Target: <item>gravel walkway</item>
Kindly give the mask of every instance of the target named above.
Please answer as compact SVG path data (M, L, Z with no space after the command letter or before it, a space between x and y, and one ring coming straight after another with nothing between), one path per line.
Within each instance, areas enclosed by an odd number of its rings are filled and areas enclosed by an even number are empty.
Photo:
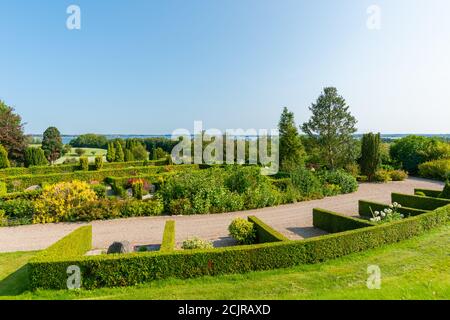
M417 178L410 178L402 182L393 182L385 184L375 184L363 183L357 192L328 198L269 208L239 212L209 215L162 217L144 217L92 222L93 230L93 248L98 249L107 248L113 241L122 240L127 240L136 245L153 245L161 242L165 221L169 219L176 219L176 238L179 243L189 237L196 236L215 241L216 247L228 244L233 241L228 237L227 227L235 217L245 217L249 215L255 215L291 239L301 239L319 235L325 232L312 227L312 209L318 207L335 211L348 215L357 215L358 200L363 199L389 203L391 192L412 194L414 188L442 189L443 183ZM4 228L0 228L0 252L28 251L44 249L84 223L60 223L59 224L31 225Z

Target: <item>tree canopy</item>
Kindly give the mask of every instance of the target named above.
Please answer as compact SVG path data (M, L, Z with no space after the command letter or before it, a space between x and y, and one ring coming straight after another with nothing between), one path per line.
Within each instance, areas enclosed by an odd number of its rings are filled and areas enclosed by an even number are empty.
M7 150L9 159L15 162L21 163L24 159L24 152L27 146L27 138L25 134L21 117L15 113L13 108L7 105L2 101L0 99L0 144Z

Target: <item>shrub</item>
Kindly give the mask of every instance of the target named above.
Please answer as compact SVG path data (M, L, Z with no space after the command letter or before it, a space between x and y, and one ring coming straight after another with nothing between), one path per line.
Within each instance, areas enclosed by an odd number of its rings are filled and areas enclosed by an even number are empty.
M6 195L7 193L7 187L5 182L1 181L0 182L0 197Z
M139 200L142 200L143 196L143 188L144 184L143 181L140 180L135 182L132 185L132 193L133 197Z
M138 200L132 200L124 201L121 210L121 217L128 217L151 216L157 216L162 214L164 210L163 204L160 199L156 198L157 199L145 200L146 201Z
M79 157L80 157L86 153L86 150L85 149L77 148L76 147L75 152Z
M403 168L411 174L416 174L418 170L418 166L422 163L433 160L448 158L450 158L450 144L447 143L437 138L431 138L411 135L395 141L390 148L390 154L393 160L402 164Z
M185 198L181 198L183 199L179 199L171 200L168 209L168 213L173 214L171 215L176 215L191 214L192 212L192 206L190 200Z
M2 202L0 202L0 209L4 211L7 216L13 218L30 218L33 216L34 212L34 207L32 201L24 199L13 199L15 200L10 200Z
M419 175L426 178L444 180L450 177L450 159L441 159L443 160L438 160L422 163L424 164L419 165Z
M173 251L175 248L176 243L175 240L175 221L173 220L168 220L167 222L166 220L163 236L162 243L160 249L160 251L166 252L169 251Z
M325 197L338 195L342 193L341 187L339 185L331 184L326 183L323 187L323 194Z
M381 169L377 171L374 176L374 181L376 182L380 182L385 183L391 181L391 176L389 172L390 171L388 171Z
M232 221L233 222L229 225L228 230L231 236L240 244L251 244L255 242L256 238L256 230L253 223L242 218L237 218Z
M93 184L95 185L91 185L92 190L94 191L97 196L98 199L102 199L106 198L107 194L106 186L103 184Z
M211 241L205 240L199 239L201 238L193 237L195 238L185 240L182 245L182 249L186 250L203 249L212 249L213 247L213 243L212 245Z
M75 180L71 182L64 182L53 185L45 186L43 189L42 195L34 202L35 214L33 218L33 223L46 223L63 221L68 219L68 214L72 209L81 207L86 202L97 200L97 196L87 183Z
M8 220L7 218L4 210L0 209L0 227L7 226L8 224Z
M450 182L447 180L443 190L442 192L439 196L439 198L448 199L450 199Z
M345 194L355 192L358 188L358 184L356 178L346 172L342 170L335 170L333 171L324 171L320 172L321 179L326 183L335 185L339 187L341 192Z
M402 181L409 177L408 176L407 172L403 170L392 170L394 171L390 171L389 174L392 181Z
M103 165L104 165L103 161L103 157L101 156L97 156L95 159L95 170L99 170L103 169Z
M291 174L292 185L300 192L300 194L307 198L321 197L322 195L321 184L319 180L312 171L307 169L303 167L300 167L293 171Z
M89 162L87 157L82 157L79 159L80 169L80 170L84 171L88 171L89 169Z
M360 173L360 166L358 164L354 163L350 163L346 165L344 169L345 169L345 171L351 175L356 178Z
M67 289L67 267L75 264L81 268L83 283L83 289L134 285L159 279L174 278L185 279L208 275L212 276L291 267L296 265L317 263L408 239L421 234L435 227L447 224L450 220L450 205L418 216L395 222L297 241L288 241L196 251L182 251L170 253L150 252L113 256L109 255L93 256L81 256L87 249L80 250L77 258L59 256L57 252L45 257L46 249L29 261L30 289ZM70 245L79 243L79 239L70 239Z
M5 148L1 145L0 146L0 169L7 168L11 167L10 166L10 163L8 157L8 153Z

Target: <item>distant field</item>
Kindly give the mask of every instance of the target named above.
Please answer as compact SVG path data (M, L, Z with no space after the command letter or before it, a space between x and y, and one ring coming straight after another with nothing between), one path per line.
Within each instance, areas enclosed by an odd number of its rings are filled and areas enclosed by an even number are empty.
M87 157L89 157L88 158L90 162L94 162L96 156L103 156L105 161L106 160L106 156L107 150L103 149L91 148L72 148L70 152L56 161L55 160L55 164L61 164L67 159L74 158L79 161L79 156L76 154L75 149L81 149L85 150L85 154L82 155Z

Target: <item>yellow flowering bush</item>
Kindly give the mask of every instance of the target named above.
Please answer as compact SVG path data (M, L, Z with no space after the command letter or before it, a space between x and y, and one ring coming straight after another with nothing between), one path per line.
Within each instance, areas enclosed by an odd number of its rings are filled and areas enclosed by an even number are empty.
M34 201L35 213L33 217L33 223L49 223L63 221L68 219L68 215L71 209L78 208L87 202L93 201L97 200L97 196L88 183L76 180L69 182L65 182L44 186L43 191L40 197Z

